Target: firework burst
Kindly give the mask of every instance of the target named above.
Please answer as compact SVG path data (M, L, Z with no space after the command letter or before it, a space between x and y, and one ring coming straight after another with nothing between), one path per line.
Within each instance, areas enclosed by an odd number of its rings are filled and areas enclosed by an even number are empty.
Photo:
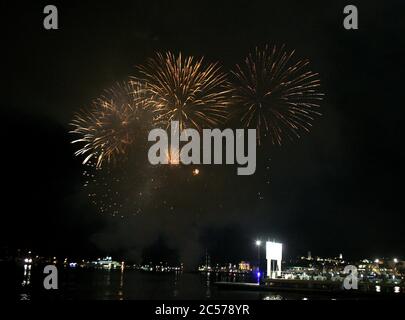
M204 127L214 127L224 123L227 118L227 108L229 104L228 94L230 89L226 79L226 75L220 71L217 63L203 64L203 58L199 59L192 57L182 57L181 53L177 56L169 52L165 54L157 53L155 57L150 59L145 66L138 66L147 87L152 92L152 98L150 101L150 105L156 117L155 120L168 126L171 120L175 120L179 121L179 130L189 127L193 127L199 130Z
M233 77L233 97L238 113L244 126L256 129L259 144L264 137L269 136L273 144L281 145L284 138L292 139L300 137L302 129L308 132L315 117L320 115L318 110L320 101L324 95L319 92L320 84L318 74L308 70L309 60L300 60L293 62L294 51L286 51L284 45L279 48L266 46L263 50L256 48L254 52L248 55L243 64L236 66L236 70L232 71Z
M117 84L112 89L106 90L104 95L94 101L88 110L83 110L77 114L75 116L71 123L74 129L69 132L79 135L79 139L72 141L72 143L80 143L84 145L74 153L77 156L85 156L83 164L94 158L97 167L101 167L104 162L108 163L116 159L120 156L125 155L128 149L134 142L137 136L137 131L145 126L149 123L147 106L147 91L143 85L138 81L133 81Z

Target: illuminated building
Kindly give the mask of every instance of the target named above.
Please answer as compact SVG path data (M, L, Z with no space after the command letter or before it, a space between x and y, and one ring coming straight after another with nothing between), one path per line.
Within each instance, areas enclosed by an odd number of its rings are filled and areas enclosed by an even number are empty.
M273 279L273 278L280 277L281 275L282 250L282 243L279 243L267 241L266 244L266 249L267 271L267 276Z
M93 263L96 267L106 269L112 269L121 268L121 264L119 262L115 261L113 261L111 256L108 256L104 258L98 258L96 262L95 260Z
M242 271L249 271L251 270L249 262L241 261L239 264L239 270Z

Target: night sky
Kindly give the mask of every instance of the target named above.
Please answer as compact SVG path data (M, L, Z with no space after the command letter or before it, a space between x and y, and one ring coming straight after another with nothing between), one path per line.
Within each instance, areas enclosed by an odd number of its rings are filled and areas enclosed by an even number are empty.
M343 2L243 1L210 2L204 1L161 1L101 2L67 1L57 5L59 12L59 30L46 31L42 26L44 1L13 4L9 0L3 11L6 34L2 37L5 69L2 88L2 168L3 172L0 247L25 248L45 254L80 257L110 254L139 262L149 259L181 260L191 265L199 262L207 249L213 261L222 262L254 259L256 255L254 244L255 238L279 240L285 244L285 256L305 255L309 249L313 255L343 255L355 258L384 256L405 258L403 195L402 191L404 154L402 146L404 114L403 110L404 38L403 14L405 7L402 1L391 1L391 5L366 1ZM145 206L139 215L122 217L100 214L83 189L83 165L73 154L76 149L70 143L69 124L75 112L86 106L106 88L134 74L136 65L141 64L156 52L170 50L203 57L208 61L220 61L225 71L238 64L255 45L284 44L299 56L310 59L312 70L319 72L325 98L322 104L322 116L314 122L313 130L301 139L281 146L263 146L258 152L258 169L252 177L237 177L235 168L201 168L201 174L190 185L183 173L169 172L170 187L148 200L152 203L166 199L169 205L156 208ZM343 28L343 9L346 4L357 4L359 11L359 30L349 31Z

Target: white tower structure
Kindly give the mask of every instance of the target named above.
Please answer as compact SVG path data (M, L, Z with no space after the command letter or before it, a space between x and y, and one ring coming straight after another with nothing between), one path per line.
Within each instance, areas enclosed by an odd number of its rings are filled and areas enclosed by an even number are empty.
M277 276L281 276L281 272L282 252L282 243L279 243L267 241L266 244L266 249L267 271L267 276L271 278L276 278Z

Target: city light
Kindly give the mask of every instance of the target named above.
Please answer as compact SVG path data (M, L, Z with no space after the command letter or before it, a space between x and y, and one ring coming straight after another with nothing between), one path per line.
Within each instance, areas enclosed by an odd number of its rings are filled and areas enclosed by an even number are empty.
M255 245L256 243L257 249L258 258L257 261L257 276L259 282L260 279L260 262L261 264L260 257L260 252L261 240L256 240Z
M256 275L257 275L257 282L260 283L261 272L259 270Z
M244 260L237 263L228 263L223 266L216 262L211 268L210 262L206 260L206 265L197 269L204 274L206 281L214 281L219 275L227 280L219 282L221 287L226 287L226 282L238 282L239 287L257 290L267 286L274 286L281 288L289 288L290 282L302 289L312 291L315 282L316 286L322 287L329 291L343 290L341 285L347 275L344 269L346 263L339 256L327 257L316 256L309 262L307 257L302 255L287 262L282 260L282 254L283 244L269 241L254 240L251 244L254 250L257 250L257 264L252 264ZM400 296L404 294L403 283L404 274L401 259L392 257L388 259L375 257L371 259L354 260L350 262L357 266L359 283L367 284L366 292L372 291L382 297L390 294ZM131 272L131 270L138 270L143 272L164 273L175 273L176 277L183 271L183 266L170 265L162 259L156 266L151 262L146 265L129 264L123 261L117 262L110 256L98 258L93 261L82 259L81 263L71 262L69 258L64 258L63 268L98 269L106 270L121 269L121 272ZM21 259L24 277L21 282L21 286L29 286L31 273L36 268L35 261L51 261L53 257L44 257L36 256L35 260L27 256ZM260 256L264 248L260 245L264 245L266 250L267 270L260 262ZM307 296L301 300L312 300L312 296ZM281 273L282 262L284 266ZM272 279L278 279L274 283Z

